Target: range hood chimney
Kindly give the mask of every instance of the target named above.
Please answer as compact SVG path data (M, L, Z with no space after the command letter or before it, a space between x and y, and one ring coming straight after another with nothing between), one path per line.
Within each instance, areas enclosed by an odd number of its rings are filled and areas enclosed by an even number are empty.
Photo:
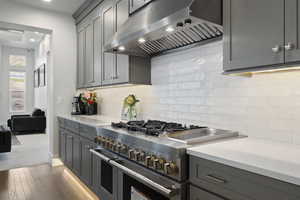
M123 54L146 57L152 57L167 51L186 46L200 43L200 42L223 36L222 19L222 0L154 0L145 7L131 15L124 25L121 26L111 40L106 42L105 47L104 46L106 52L116 52Z

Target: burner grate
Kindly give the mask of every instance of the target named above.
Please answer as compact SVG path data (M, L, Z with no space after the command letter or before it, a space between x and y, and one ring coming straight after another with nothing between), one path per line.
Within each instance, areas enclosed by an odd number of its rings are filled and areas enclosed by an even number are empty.
M117 128L126 129L129 131L137 132L141 132L147 135L155 136L159 136L165 133L172 133L180 131L203 128L208 128L206 127L192 125L188 127L186 125L178 124L180 123L167 122L156 120L149 120L146 122L142 120L143 121L130 121L126 123L122 122L118 123L112 123L112 127Z

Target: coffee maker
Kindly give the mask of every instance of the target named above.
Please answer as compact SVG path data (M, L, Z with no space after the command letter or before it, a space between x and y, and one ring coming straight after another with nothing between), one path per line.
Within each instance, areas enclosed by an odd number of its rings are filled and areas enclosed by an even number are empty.
M72 113L70 114L75 115L79 115L83 114L81 110L81 105L80 107L81 102L81 98L80 96L76 97L77 96L73 97L72 108Z

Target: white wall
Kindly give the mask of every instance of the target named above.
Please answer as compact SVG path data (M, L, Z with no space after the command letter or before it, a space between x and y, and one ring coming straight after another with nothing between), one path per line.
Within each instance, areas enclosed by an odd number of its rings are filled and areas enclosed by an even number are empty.
M47 60L48 56L47 54L50 53L50 35L46 35L37 48L36 47L35 54L35 69L38 69L41 65L45 64L46 75L48 73L49 69L48 58ZM46 86L42 87L38 87L34 89L34 107L37 108L47 111L47 102L48 104L47 95L47 77L46 79Z
M222 42L217 42L200 47L184 51L155 58L152 61L152 80L153 86L141 86L103 89L97 90L98 94L102 99L102 114L114 117L119 117L121 111L123 98L129 94L136 94L141 101L140 108L143 114L143 119L157 119L180 122L190 124L206 125L212 127L236 130L251 137L262 138L278 141L286 142L300 145L300 89L300 71L273 73L255 75L251 78L236 76L228 76L222 75Z
M49 87L48 94L52 99L48 98L49 102L48 103L50 109L48 113L50 117L49 118L48 130L50 134L50 152L56 156L58 152L58 138L56 116L58 114L71 113L71 105L72 97L74 93L76 84L76 29L75 24L71 16L35 8L21 4L19 4L9 0L0 0L0 21L26 25L48 29L52 30L52 39L51 43L52 53L52 58L50 66L54 66L50 70L48 74Z

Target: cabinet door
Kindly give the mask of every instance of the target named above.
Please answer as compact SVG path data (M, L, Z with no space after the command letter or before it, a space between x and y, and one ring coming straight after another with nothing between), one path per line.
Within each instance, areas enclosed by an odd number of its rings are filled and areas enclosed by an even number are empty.
M79 137L78 136L74 136L73 139L73 171L74 171L76 175L80 176L81 166L81 142Z
M104 47L105 44L113 35L115 30L114 29L114 13L113 2L107 1L108 5L103 9L103 39L102 43ZM111 84L114 76L115 58L115 54L111 53L104 53L103 51L103 67L102 84L105 85Z
M190 200L225 200L225 199L210 193L203 190L199 188L193 187L195 186L190 186L189 199Z
M94 37L93 30L93 24L91 23L89 23L86 28L86 47L85 54L85 81L87 86L93 86L95 80L94 75L94 53L93 55L94 50L94 46L93 35Z
M93 148L93 143L92 145L89 141L83 140L82 139L81 155L82 153L81 166L81 177L84 182L88 185L91 185L92 171L92 158L91 154L90 149Z
M284 0L224 0L224 70L226 71L240 69L284 63L284 52L282 48L284 41Z
M64 130L60 129L59 140L59 155L62 162L65 162L66 145L66 136Z
M131 13L137 10L142 7L146 4L152 0L129 0L130 2L130 13Z
M295 62L300 61L300 9L300 4L299 0L285 0L285 50L286 62Z
M83 88L85 84L85 73L84 75L85 69L84 70L85 66L85 29L80 29L78 33L78 45L77 62L77 87L79 88Z
M116 65L114 69L114 72L113 83L117 84L118 83L124 83L129 82L129 56L120 54L116 56ZM115 5L116 13L115 11L116 23L116 31L118 31L119 27L125 23L129 16L129 9L128 11L129 4L128 0L117 0L116 7Z
M67 132L66 135L66 159L65 163L71 170L73 167L73 135Z
M99 86L101 85L102 73L102 37L101 20L101 16L97 16L94 20L93 18L93 28L94 34L93 32L94 38L94 52L93 50L94 58L94 76L95 80L94 82L94 86Z

